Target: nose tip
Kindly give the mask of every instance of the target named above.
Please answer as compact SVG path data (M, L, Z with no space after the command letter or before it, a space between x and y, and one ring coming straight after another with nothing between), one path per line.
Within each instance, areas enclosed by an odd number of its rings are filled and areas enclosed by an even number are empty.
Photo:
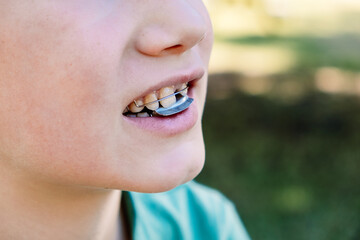
M152 15L146 25L142 27L136 39L136 43L135 43L137 50L143 54L151 56L159 56L173 54L180 54L197 45L206 35L207 26L206 21L198 11L184 1L174 1L180 4L167 4L168 8L166 10L162 9L159 13L151 13Z

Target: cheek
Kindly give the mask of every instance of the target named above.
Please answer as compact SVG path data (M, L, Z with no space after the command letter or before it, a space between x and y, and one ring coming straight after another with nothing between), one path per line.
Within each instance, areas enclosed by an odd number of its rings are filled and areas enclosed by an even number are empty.
M70 95L65 95L50 91L40 91L43 93L34 95L25 93L5 101L10 109L0 110L0 159L9 162L16 167L34 175L44 176L48 179L55 179L72 183L86 179L96 179L110 166L114 166L112 153L115 148L116 139L113 133L118 123L112 105L103 102L103 98L90 94L83 94L80 90L78 98L74 98ZM0 102L2 106L4 102L2 98Z
M61 45L56 45L57 40L50 38L43 42L39 41L36 45L24 40L13 41L13 47L9 44L7 49L11 54L5 53L9 58L0 65L1 86L0 93L0 110L0 149L1 159L12 159L13 163L20 167L36 169L45 174L47 169L52 174L57 173L61 174L70 173L72 168L77 174L82 172L86 165L98 169L100 161L94 162L93 159L107 159L105 146L112 141L109 129L115 125L117 119L112 115L116 110L116 92L109 76L110 67L99 58L94 58L89 47L92 42L87 42L84 47L81 43L70 45L66 43L69 39L64 39Z
M114 153L124 154L121 149L119 153L113 149L119 149L118 134L113 133L119 130L119 118L122 112L120 108L120 83L118 74L119 56L126 44L127 34L126 28L122 28L122 37L118 38L120 33L112 31L112 26L105 21L102 26L90 26L91 32L85 25L67 24L59 25L41 21L33 26L42 26L36 29L26 29L26 22L20 27L21 31L8 28L7 34L0 36L0 56L6 56L0 64L0 128L0 161L2 165L10 163L21 169L26 169L33 173L59 179L85 180L94 179L93 181L99 180L99 176L110 172L115 160Z
M17 86L14 91L8 90L6 94L1 94L0 103L7 106L6 110L3 107L0 111L0 124L1 144L2 152L10 155L9 157L20 164L26 164L31 167L44 167L46 163L47 165L55 168L56 164L64 164L68 163L68 167L76 167L77 164L81 164L80 160L80 156L84 159L97 155L96 150L104 139L102 126L110 125L100 116L104 116L108 113L101 111L101 99L95 95L88 95L89 91L84 92L78 91L75 97L72 90L68 89L66 85L60 85L56 88L48 88L46 83L42 85L26 89ZM81 85L83 90L90 86Z

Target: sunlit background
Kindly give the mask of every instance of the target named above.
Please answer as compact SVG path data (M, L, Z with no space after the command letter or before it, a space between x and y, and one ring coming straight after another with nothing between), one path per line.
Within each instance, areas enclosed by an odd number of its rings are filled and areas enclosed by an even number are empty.
M210 66L208 97L204 117L204 132L207 151L206 166L197 180L219 189L233 200L252 239L277 240L355 240L360 239L360 0L206 0L212 18L215 32L215 44Z

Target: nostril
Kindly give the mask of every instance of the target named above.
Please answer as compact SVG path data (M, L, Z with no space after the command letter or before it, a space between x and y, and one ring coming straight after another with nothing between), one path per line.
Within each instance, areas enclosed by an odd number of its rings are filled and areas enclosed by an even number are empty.
M184 47L180 44L178 44L164 49L165 50L170 50Z
M185 51L186 50L184 46L180 44L175 45L170 47L168 47L162 50L163 55L164 53L177 54Z

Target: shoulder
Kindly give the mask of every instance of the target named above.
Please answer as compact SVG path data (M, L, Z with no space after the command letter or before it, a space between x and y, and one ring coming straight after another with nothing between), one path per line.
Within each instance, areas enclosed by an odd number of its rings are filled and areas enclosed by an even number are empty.
M150 194L138 193L131 193L135 210L139 218L141 215L149 220L151 219L151 224L154 229L161 226L166 228L159 231L165 231L164 234L177 234L174 239L249 239L246 232L233 204L222 193L193 181L167 192ZM152 232L152 229L147 230Z

